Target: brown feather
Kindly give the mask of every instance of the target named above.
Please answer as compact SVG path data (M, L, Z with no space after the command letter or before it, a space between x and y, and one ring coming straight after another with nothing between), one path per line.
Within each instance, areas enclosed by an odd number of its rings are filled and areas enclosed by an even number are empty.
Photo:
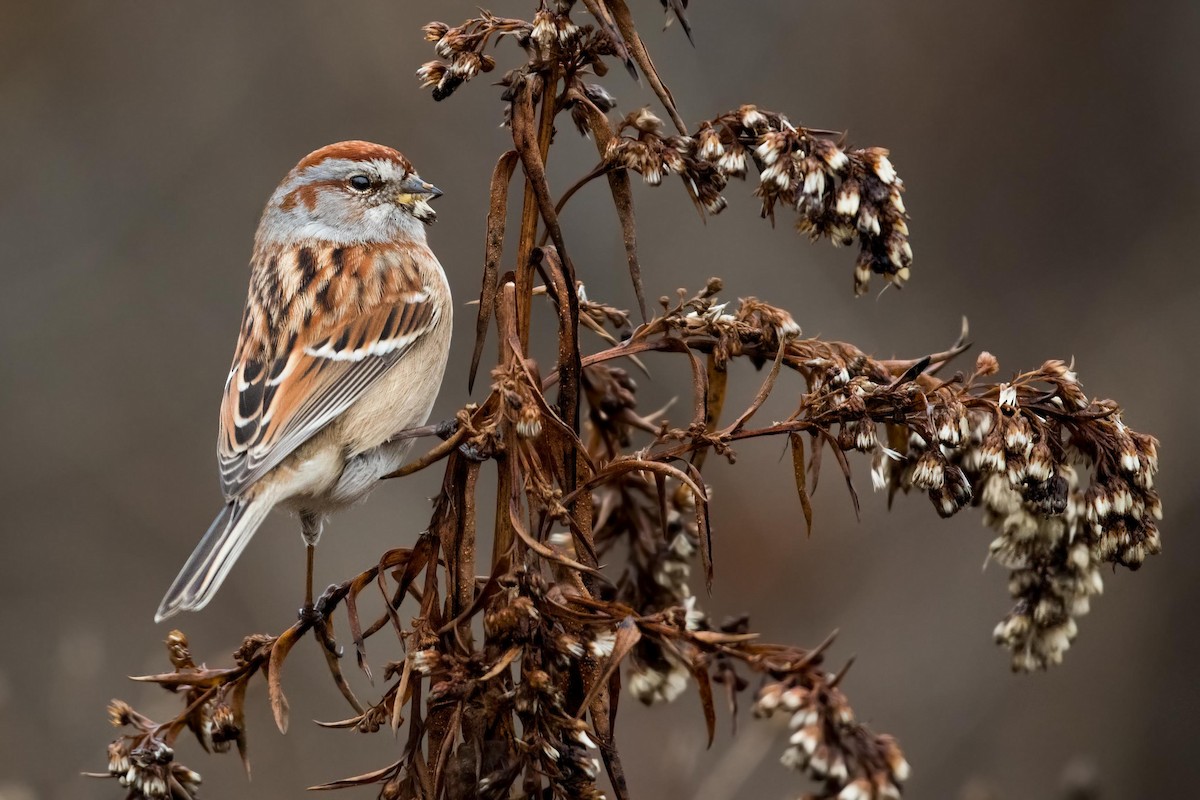
M343 159L357 161L382 160L398 164L407 172L412 172L412 165L405 157L392 148L386 146L359 140L350 140L329 145L312 152L297 164L295 171L301 171L329 159Z
M223 488L229 498L238 495L359 397L438 319L438 307L417 264L434 259L423 246L409 244L336 246L325 242L302 248L269 247L255 254L246 317L222 403L218 448Z

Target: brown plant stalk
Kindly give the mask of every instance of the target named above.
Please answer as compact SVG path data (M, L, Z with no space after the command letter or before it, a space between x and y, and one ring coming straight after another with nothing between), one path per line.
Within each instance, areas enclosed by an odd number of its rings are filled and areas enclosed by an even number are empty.
M109 710L122 735L109 746L109 771L133 798L195 798L201 777L173 759L178 736L189 730L205 750L246 752L245 697L255 675L264 675L275 722L285 732L290 714L281 672L300 640L313 639L353 714L326 727L404 732L393 764L313 789L373 785L381 798L630 797L614 727L621 698L667 703L692 686L698 693L711 746L721 695L733 714L756 674L753 711L763 717L786 712L791 735L781 761L812 779L817 797L856 800L898 797L910 770L895 740L859 724L840 686L847 671L826 668L829 640L809 650L763 642L744 618L716 622L705 614L691 583L698 566L708 587L719 574L713 560L709 488L701 470L709 453L734 462L739 441L776 436L789 445L800 513L811 533L815 490L828 453L858 506L850 455L869 455L873 486L889 494L923 492L942 517L976 505L996 534L989 556L1008 570L1015 607L994 630L1018 671L1042 669L1061 661L1110 564L1135 569L1158 549L1157 440L1125 427L1119 405L1085 396L1071 367L1057 360L998 381L999 364L984 351L970 368L947 374L966 347L966 332L949 350L906 361L877 360L850 344L804 337L790 312L751 297L723 303L716 277L697 292L664 297L652 316L645 302L630 174L653 186L675 174L702 215L722 212L729 180L755 175L764 218L791 208L799 231L840 244L858 244L854 288L861 293L874 274L899 287L909 278L912 256L900 181L885 149L849 147L836 133L793 124L783 115L746 105L689 129L651 59L625 0L584 0L591 24L576 24L569 0L539 3L532 20L500 18L487 11L457 27L432 22L424 31L439 56L417 73L439 101L497 62L486 50L508 38L525 58L500 81L513 148L499 157L492 177L471 383L492 329L498 345L486 399L459 410L448 438L390 477L401 477L445 461L444 480L427 530L356 576L330 587L309 612L278 636L248 635L228 668L198 667L181 631L167 638L172 672L139 678L181 695L183 710L159 724L115 700ZM639 306L636 326L626 311L590 299L579 276L607 266L572 260L559 214L578 188L603 175L609 185ZM678 418L640 409L632 374L649 352L683 358L692 376ZM600 161L555 200L544 170L563 114L596 143ZM371 678L367 641L387 632L399 639L407 656L383 666L383 690L368 703L356 697L342 670L343 653L333 621L343 613L358 667ZM616 101L596 83L613 60L648 82L675 128L674 134L647 108L611 120ZM556 319L556 363L544 374L528 353L532 316L545 308ZM735 413L725 409L731 362L748 361L763 372L754 400ZM508 190L519 169L524 183L516 254L504 254ZM481 501L495 505L491 563L479 566ZM770 394L795 397L793 413L768 423L759 414ZM685 0L662 3L690 36ZM495 497L478 490L483 470L496 470ZM361 615L364 600L383 607L375 617ZM401 436L450 431L434 425Z

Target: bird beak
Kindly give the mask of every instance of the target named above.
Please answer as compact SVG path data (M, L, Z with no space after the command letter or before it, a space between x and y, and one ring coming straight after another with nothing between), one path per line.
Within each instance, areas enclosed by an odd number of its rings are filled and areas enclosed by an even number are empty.
M422 180L414 174L405 179L400 186L401 192L396 196L395 201L398 205L409 208L414 217L427 224L432 224L436 219L436 212L429 206L429 201L441 196L443 192L435 186Z
M429 183L422 180L417 175L411 175L401 183L401 188L404 194L423 196L424 199L429 200L435 199L443 194L441 190Z

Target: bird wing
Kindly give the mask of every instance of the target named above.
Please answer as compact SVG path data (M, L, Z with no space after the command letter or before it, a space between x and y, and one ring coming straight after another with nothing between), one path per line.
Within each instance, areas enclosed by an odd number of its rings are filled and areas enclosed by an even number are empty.
M272 251L256 255L248 303L235 359L225 386L220 418L218 453L222 490L229 499L239 495L349 407L438 322L440 307L417 268L417 259L434 259L429 251L400 246L329 246Z

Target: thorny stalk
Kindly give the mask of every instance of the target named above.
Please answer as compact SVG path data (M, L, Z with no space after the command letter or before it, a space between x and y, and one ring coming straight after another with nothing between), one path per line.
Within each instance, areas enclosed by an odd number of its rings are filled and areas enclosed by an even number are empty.
M249 635L227 669L198 667L181 631L167 638L172 672L142 677L182 696L184 709L170 721L158 724L116 700L110 718L126 731L109 746L109 771L134 798L195 798L201 777L173 760L177 736L189 729L205 750L245 752L245 696L252 678L264 674L276 724L285 731L290 713L280 674L293 647L306 636L316 642L353 715L327 727L405 732L397 760L379 770L312 788L376 785L380 798L601 797L606 784L616 798L629 797L614 727L622 694L650 704L673 700L691 685L699 694L711 745L719 693L735 714L755 674L754 715L788 714L791 735L781 761L813 779L818 797L851 800L898 797L910 770L896 742L859 724L840 687L845 672L824 667L829 640L810 650L763 643L744 618L717 622L705 615L691 586L696 565L708 587L714 580L708 488L701 469L708 453L734 461L737 442L774 435L788 442L800 510L811 532L814 491L828 452L858 508L848 454L869 455L875 490L926 494L941 517L977 505L996 534L988 556L1009 570L1015 606L994 631L1019 672L1060 663L1110 564L1134 569L1158 550L1157 440L1125 427L1118 404L1085 396L1071 367L1057 360L1000 381L997 361L984 351L970 370L942 377L967 344L908 361L877 360L850 344L805 337L789 312L753 297L723 303L721 280L662 299L654 316L644 302L630 174L653 186L675 174L702 215L722 212L729 180L754 175L764 218L790 208L800 232L859 248L853 283L860 294L874 274L899 287L909 278L912 256L900 181L885 149L850 147L834 132L792 124L785 116L747 105L688 128L657 71L624 0L583 0L589 24L576 24L571 0L540 3L531 22L485 12L457 27L432 22L423 30L439 56L417 72L438 101L497 63L487 49L509 38L525 58L499 82L514 149L501 155L493 172L471 383L492 328L499 344L487 398L458 412L451 436L389 478L447 462L429 526L411 546L391 549L371 568L326 591L315 607L279 636ZM577 188L603 175L609 186L639 307L636 316L587 297L558 218ZM690 400L679 419L640 411L630 367L648 353L675 354L690 367ZM359 668L372 677L365 643L386 631L398 638L407 656L384 665L382 694L364 704L344 677L334 617L343 611ZM563 113L597 145L600 161L555 200L544 170ZM674 134L647 108L613 122L614 98L597 83L613 60L648 82L671 120ZM528 354L530 325L541 295L557 320L557 362L544 376ZM479 478L485 468L497 474L491 562L483 575L477 565ZM736 414L724 412L730 364L739 360L764 369L754 401ZM516 258L504 254L508 189L519 167L524 184ZM796 397L791 415L766 424L756 414L773 391ZM662 0L690 37L685 0ZM383 611L363 618L360 603L378 593ZM602 343L597 350L580 340L585 331Z

